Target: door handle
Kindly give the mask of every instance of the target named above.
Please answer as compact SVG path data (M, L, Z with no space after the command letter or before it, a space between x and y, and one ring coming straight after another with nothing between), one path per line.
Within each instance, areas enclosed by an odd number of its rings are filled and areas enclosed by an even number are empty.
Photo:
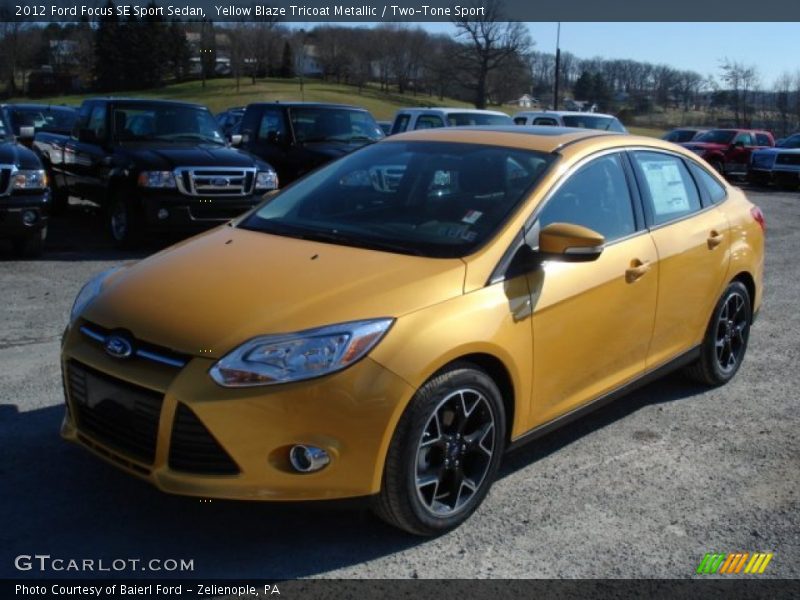
M625 272L625 278L627 283L633 283L643 276L650 270L652 265L649 261L642 261L638 259L633 259L630 264L630 266Z
M707 238L707 242L709 249L712 249L719 245L724 240L724 235L715 230L712 230Z

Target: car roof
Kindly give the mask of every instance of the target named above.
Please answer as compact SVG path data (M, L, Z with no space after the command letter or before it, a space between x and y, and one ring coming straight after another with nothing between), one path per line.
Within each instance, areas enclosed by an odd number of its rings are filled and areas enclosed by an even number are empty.
M0 105L5 108L11 110L16 109L43 110L62 109L74 111L77 110L75 106L40 103L9 103Z
M358 106L345 104L317 102L291 101L274 101L272 102L257 102L249 104L248 106L275 106L321 108L334 108L367 111L365 108Z
M593 116L613 118L617 118L614 115L603 113L583 111L561 111L548 110L544 111L522 111L515 114L514 117L521 116Z
M115 97L111 96L107 97L98 96L89 98L85 101L90 102L103 101L117 103L134 103L155 105L176 106L187 106L209 110L206 106L195 102L171 100L160 99L141 97L137 98L127 97Z
M541 126L514 126L474 126L422 129L390 136L386 141L435 141L480 144L524 148L544 152L554 152L566 145L591 138L620 136L621 134L590 129Z
M448 107L411 107L397 110L397 114L406 113L433 112L450 113L482 114L486 114L509 117L508 115L502 111L498 111L483 109Z

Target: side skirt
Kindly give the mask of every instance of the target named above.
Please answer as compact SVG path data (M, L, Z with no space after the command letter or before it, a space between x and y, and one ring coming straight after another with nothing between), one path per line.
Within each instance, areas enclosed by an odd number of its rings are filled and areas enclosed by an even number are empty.
M680 368L689 364L699 358L702 346L698 345L664 364L621 386L581 406L550 421L534 428L523 434L511 442L505 452L511 452L555 430L568 423L578 419L603 406Z

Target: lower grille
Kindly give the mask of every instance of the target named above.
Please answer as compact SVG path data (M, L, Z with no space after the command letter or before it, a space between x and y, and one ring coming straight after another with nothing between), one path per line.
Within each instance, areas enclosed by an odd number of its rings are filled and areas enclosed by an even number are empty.
M169 467L174 470L200 474L219 475L232 475L240 472L237 465L190 409L182 404L178 404L172 431L169 459Z
M10 191L10 183L12 167L5 165L0 165L0 196L7 195Z
M70 361L67 366L67 382L71 407L79 430L112 448L147 464L154 463L158 427L163 398L161 394L108 376L75 361Z

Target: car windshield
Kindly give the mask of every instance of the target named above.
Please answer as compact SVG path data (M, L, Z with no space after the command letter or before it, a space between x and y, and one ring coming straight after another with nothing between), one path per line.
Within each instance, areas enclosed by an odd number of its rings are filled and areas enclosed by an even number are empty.
M614 117L599 116L588 113L577 115L563 115L564 126L571 127L602 130L622 133L626 132L621 123Z
M430 257L458 257L467 255L487 241L511 214L556 157L551 154L494 146L419 141L415 142L388 142L368 146L318 170L278 194L240 224L243 228L279 235Z
M727 144L731 143L736 133L735 131L727 130L711 130L696 138L694 141L706 143L721 144Z
M776 146L789 149L800 149L800 134L796 134L789 137L785 139Z
M368 111L343 108L317 107L298 107L290 109L290 116L296 140L301 143L326 141L343 142L361 141L365 142L376 141L384 137L383 132Z
M43 129L61 132L70 132L77 118L77 111L71 108L63 107L17 107L10 109L10 116L15 134L19 135L21 127L33 127L36 129Z
M513 125L512 119L506 115L499 115L483 113L449 113L446 118L449 126L472 126L479 125L500 126Z
M165 104L161 105L121 105L114 106L113 115L114 138L119 141L132 141L155 140L170 142L201 142L225 145L225 140L215 119L207 109L200 107Z

